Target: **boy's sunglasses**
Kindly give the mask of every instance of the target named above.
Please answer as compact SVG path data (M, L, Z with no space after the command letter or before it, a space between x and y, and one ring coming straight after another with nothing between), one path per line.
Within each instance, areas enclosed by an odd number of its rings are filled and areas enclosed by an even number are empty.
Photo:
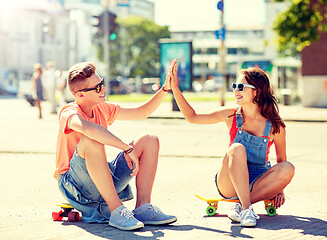
M243 92L245 88L245 87L249 87L255 89L255 87L251 85L242 83L236 84L238 83L233 83L232 85L233 91L239 90L237 91L242 92Z
M104 85L104 79L102 78L101 77L102 81L93 88L86 88L76 91L76 93L82 91L82 92L86 92L94 90L96 90L97 93L100 93Z

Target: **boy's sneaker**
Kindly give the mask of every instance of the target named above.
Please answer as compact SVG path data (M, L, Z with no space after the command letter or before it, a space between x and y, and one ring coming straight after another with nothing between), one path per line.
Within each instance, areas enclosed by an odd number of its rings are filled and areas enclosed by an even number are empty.
M121 206L115 209L111 214L111 216L109 220L109 225L119 229L122 230L133 230L141 228L145 227L144 226L144 224L136 219L130 211L123 205L121 205Z
M253 210L252 204L248 209L242 211L240 215L240 218L241 226L248 227L252 227L256 226L256 220L260 218Z
M158 225L169 224L177 221L177 219L175 216L169 215L164 214L159 208L149 203L148 203L141 206L134 210L133 211L135 218L147 225Z
M228 212L228 217L232 220L236 222L240 222L240 214L242 210L242 205L239 203L235 203L231 208L229 214Z

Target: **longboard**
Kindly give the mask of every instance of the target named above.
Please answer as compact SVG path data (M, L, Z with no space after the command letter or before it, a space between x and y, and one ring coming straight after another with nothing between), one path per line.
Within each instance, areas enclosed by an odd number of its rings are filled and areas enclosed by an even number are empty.
M216 215L215 214L218 208L218 203L222 201L229 202L238 202L238 200L225 199L221 198L217 199L206 199L201 197L197 195L194 195L197 197L202 200L207 202L208 205L206 209L206 213L210 216ZM264 202L265 206L265 210L266 210L268 215L271 216L277 215L276 214L276 209L272 201L270 200L265 200Z
M80 214L76 211L72 211L75 209L68 203L62 203L56 205L62 208L61 209L59 212L52 212L52 219L55 221L59 221L63 220L64 217L67 217L69 222L75 222L79 221L80 217Z

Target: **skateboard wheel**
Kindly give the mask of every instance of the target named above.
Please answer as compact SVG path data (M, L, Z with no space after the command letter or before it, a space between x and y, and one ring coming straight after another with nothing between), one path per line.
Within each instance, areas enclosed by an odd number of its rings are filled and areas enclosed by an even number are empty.
M270 216L275 216L276 212L276 208L274 207L268 207L267 210L267 214Z
M52 217L53 221L60 221L64 218L61 216L60 216L63 211L61 210L58 212L52 212Z
M216 210L214 207L210 206L208 206L206 210L206 212L209 216L213 216L215 214Z
M80 217L79 213L74 211L72 211L68 213L68 221L72 222L76 222L79 221Z

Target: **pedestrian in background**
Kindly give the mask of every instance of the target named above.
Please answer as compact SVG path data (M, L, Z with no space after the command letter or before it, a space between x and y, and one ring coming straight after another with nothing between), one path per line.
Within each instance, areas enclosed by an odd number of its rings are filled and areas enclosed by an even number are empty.
M44 92L42 81L43 68L41 64L40 63L36 63L34 66L34 71L33 75L31 79L32 85L32 95L35 101L35 105L36 105L39 111L39 116L40 120L42 118L42 114L41 101L45 100L44 99Z
M202 124L212 124L221 122L225 122L230 135L230 141L228 149L215 180L219 194L224 198L229 199L235 199L240 200L232 208L228 215L228 217L246 227L255 226L259 216L253 211L252 204L262 200L272 199L276 208L279 208L285 201L284 189L292 180L294 173L294 167L291 163L287 161L286 150L286 134L285 125L279 114L277 99L274 95L268 77L265 72L258 68L242 69L236 82L231 85L233 89L236 101L237 107L223 107L211 113L205 114L197 114L185 99L179 89L177 77L177 69L175 65L173 72L173 77L171 83L173 93L179 107L188 122ZM269 149L273 143L275 145L277 164L271 167L270 163L268 160Z
M46 94L46 98L48 102L49 100L51 107L51 113L56 114L57 112L57 104L55 94L56 94L57 78L55 71L54 62L50 61L49 60L46 64L46 70L44 73L44 86Z

